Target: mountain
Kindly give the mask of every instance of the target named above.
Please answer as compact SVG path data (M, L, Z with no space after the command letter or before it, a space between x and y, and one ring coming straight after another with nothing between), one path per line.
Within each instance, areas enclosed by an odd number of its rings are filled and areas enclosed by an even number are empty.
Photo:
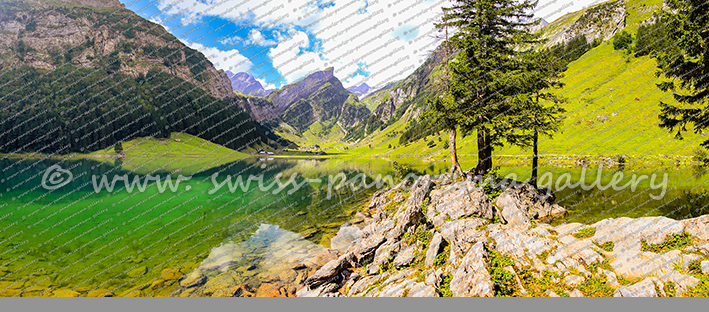
M533 32L533 33L538 31L542 29L545 26L549 24L544 18L536 18L535 21L539 19L539 23L536 25L529 27L529 31Z
M605 41L611 38L622 30L626 25L626 0L616 0L601 3L582 10L564 15L552 23L545 26L541 31L542 37L548 39L547 46L566 43L579 36L585 36L589 42L598 39ZM638 11L647 9L646 3L642 7L638 4L632 3L628 7L633 11Z
M250 110L257 121L270 121L277 119L296 129L303 130L315 122L327 121L333 119L344 118L338 122L345 127L353 126L359 122L363 114L370 113L364 106L360 104L355 95L345 89L340 81L334 75L334 67L313 73L298 82L285 86L267 95L264 102L246 98Z
M659 127L660 102L677 103L670 92L661 92L656 86L665 79L655 76L657 62L650 56L635 56L623 49L615 51L612 39L624 30L636 38L638 26L656 22L664 0L629 0L604 2L580 11L570 13L542 28L539 32L548 38L557 38L559 44L578 35L587 36L589 44L596 39L597 44L590 45L580 56L570 63L561 81L566 85L555 92L567 99L563 106L567 111L562 127L552 138L540 137L539 153L550 155L568 155L572 157L587 157L592 154L607 159L623 157L659 164L679 163L693 154L705 133L685 133L683 139L675 138L673 133ZM392 83L390 87L373 93L362 100L374 113L361 124L366 129L353 129L347 137L350 142L346 147L351 151L360 149L372 153L387 153L388 157L419 155L433 155L434 159L447 156L440 143L447 140L446 136L412 118L425 107L425 97L436 93L408 91L401 86L409 85L411 90L418 88L433 90L438 83L444 82L440 65L436 65L431 71L423 70L433 64L443 64L434 53L416 72L402 81ZM464 133L458 144L460 155L476 155L476 136ZM495 148L494 155L508 155L529 156L531 151L512 146ZM394 100L394 95L406 95ZM429 81L422 85L416 81ZM624 12L620 19L617 12Z
M115 142L150 136L167 139L171 132L185 132L236 149L273 143L279 139L251 119L234 93L226 73L217 70L207 58L199 52L186 46L162 27L142 18L117 1L79 0L3 0L0 12L0 105L0 153L36 152L49 153L89 152L112 146Z
M396 122L407 123L423 111L426 98L433 96L442 90L444 67L448 59L452 58L453 54L446 51L440 46L431 52L422 65L406 78L400 81L390 83L362 99L361 102L372 111L371 115L355 129L348 134L347 140L356 140L361 139Z
M356 95L360 99L365 97L370 94L374 90L369 86L365 83L360 84L362 85L351 87L346 89Z
M540 20L540 26L543 27L549 24L550 23L543 18L539 18Z
M185 80L199 87L214 96L221 99L233 97L229 79L224 72L219 71L199 52L186 46L161 26L148 21L127 9L119 1L76 0L36 1L32 0L5 0L0 15L0 46L4 47L0 64L0 68L14 68L25 64L43 70L53 70L67 63L79 67L96 69L109 67L132 77L144 75L151 69L157 69Z
M319 137L331 136L333 140L340 140L352 128L358 126L371 112L364 104L360 102L357 96L345 89L339 79L334 76L334 68L328 68L321 71L314 72L301 80L278 89L263 97L257 97L245 95L237 95L242 107L247 107L254 119L269 126L279 135L300 144L307 144L303 137L315 136Z
M243 72L237 73L235 74L227 70L226 73L230 80L233 91L241 93L245 95L263 97L269 94L275 90L265 90L259 81L258 81L251 75L247 73Z

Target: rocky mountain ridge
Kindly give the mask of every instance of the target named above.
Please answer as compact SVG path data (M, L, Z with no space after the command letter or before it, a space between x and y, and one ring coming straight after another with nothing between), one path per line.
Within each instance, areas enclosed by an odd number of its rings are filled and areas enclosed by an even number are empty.
M553 197L543 196L527 183L507 188L493 200L471 181L454 182L445 175L434 182L429 175L420 177L410 189L385 189L374 194L370 203L370 215L359 234L337 259L329 261L305 280L297 292L298 296L434 297L441 296L544 296L551 297L614 296L618 297L705 296L709 283L709 215L678 221L662 217L605 219L590 225L571 223L552 226L543 222L565 213L565 209L552 203Z
M586 37L587 41L591 42L596 39L604 41L611 38L625 28L626 10L626 0L616 0L601 3L585 9L580 12L576 12L568 14L558 19L548 26L542 29L542 37L548 39L547 46L567 43L574 38L582 35Z
M227 70L226 73L230 80L233 91L238 92L242 94L252 96L263 97L276 90L269 89L269 90L264 89L260 82L256 80L253 76L247 73L243 72L237 73L233 73Z
M355 95L345 89L340 81L334 75L334 68L329 68L322 71L314 72L298 82L288 85L274 91L261 99L250 97L244 97L243 101L255 120L269 124L284 131L295 133L305 130L312 124L316 122L326 122L330 124L336 124L344 129L358 125L370 112L365 106L361 104Z
M3 10L0 14L0 68L7 69L28 65L41 70L54 70L58 67L68 65L125 73L133 77L144 75L151 69L156 68L194 84L216 97L222 99L234 97L229 79L224 72L218 70L200 52L186 46L161 26L143 19L116 0L105 1L91 0L31 1L10 0L3 2Z

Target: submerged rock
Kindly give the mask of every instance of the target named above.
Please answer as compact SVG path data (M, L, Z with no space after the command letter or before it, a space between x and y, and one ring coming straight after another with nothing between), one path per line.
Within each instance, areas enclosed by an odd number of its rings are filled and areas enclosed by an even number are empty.
M197 272L193 272L193 273L188 274L184 279L180 281L180 286L184 287L185 288L189 288L198 286L204 283L206 280L205 276L202 274Z
M342 226L338 232L336 236L331 239L331 248L342 252L346 251L352 242L361 236L362 232L358 227L352 226Z

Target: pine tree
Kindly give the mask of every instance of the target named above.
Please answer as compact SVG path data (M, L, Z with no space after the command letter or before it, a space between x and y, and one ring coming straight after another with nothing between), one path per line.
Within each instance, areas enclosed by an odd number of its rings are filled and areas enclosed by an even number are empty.
M123 148L122 143L123 142L119 141L115 143L114 148L114 152L119 155L123 153Z
M670 31L670 42L674 43L657 54L659 73L671 80L658 84L660 90L672 93L679 104L660 103L661 111L659 115L661 127L676 131L676 136L681 139L683 132L687 132L687 125L693 125L693 130L698 133L708 126L709 118L709 65L709 16L705 13L709 11L709 2L702 0L666 0L670 10L663 12L662 21ZM709 148L709 139L701 143L705 148Z
M550 89L563 87L563 83L559 81L566 69L566 61L557 57L548 49L536 50L532 48L522 58L523 68L518 76L520 80L520 93L517 98L525 114L521 116L525 124L518 128L531 133L527 137L521 136L515 144L522 146L533 146L532 169L530 184L537 186L538 152L538 138L540 134L550 137L558 131L562 120L562 114L567 111L558 105L566 100L552 93Z
M443 123L449 132L449 137L452 161L452 170L460 172L455 143L457 126L463 131L476 130L477 136L478 163L474 171L476 175L487 173L492 167L492 154L494 145L501 145L503 140L516 141L516 134L510 132L516 124L508 121L523 112L511 100L519 90L510 86L515 84L513 72L518 71L520 63L516 58L522 53L518 48L538 43L538 39L528 31L529 27L537 22L525 22L533 19L532 10L536 5L537 1L521 0L454 0L451 7L443 8L444 13L441 21L435 27L455 30L447 42L459 51L456 57L448 64L452 78L448 94L440 96L431 101L429 106L432 115L436 115L438 121Z

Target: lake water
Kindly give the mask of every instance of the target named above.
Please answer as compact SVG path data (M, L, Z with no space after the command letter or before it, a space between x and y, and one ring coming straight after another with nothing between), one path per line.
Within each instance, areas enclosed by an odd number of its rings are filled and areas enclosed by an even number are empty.
M43 296L74 292L84 296L110 292L115 295L168 296L189 296L214 294L209 285L248 284L255 294L264 289L263 285L289 284L288 292L306 275L298 263L316 263L334 255L328 251L330 240L342 225L357 218L357 212L365 209L369 198L376 188L354 190L346 188L328 193L328 179L340 173L350 177L391 173L391 164L383 160L267 160L249 159L234 162L196 174L173 190L161 191L153 182L143 191L118 187L112 191L95 192L92 177L126 175L130 180L146 178L99 162L88 160L0 160L0 296ZM622 172L644 174L667 172L669 176L667 191L662 200L652 200L647 194L658 194L648 183L640 183L635 192L628 190L561 190L556 193L558 203L569 208L569 214L554 223L567 222L591 223L609 217L635 217L664 215L679 219L703 214L709 201L700 195L708 174L691 169L650 169L639 168ZM229 176L262 176L266 186L280 173L284 183L294 173L298 174L299 188L288 187L277 193L273 188L260 188L255 181L247 188L228 189L227 185L210 195L214 187L212 176L215 172L219 183ZM55 165L70 171L73 177L70 183L49 191L41 185L46 172ZM196 271L203 272L208 280L199 291L187 291L178 285L178 278ZM569 173L574 181L580 179L580 168L544 167L539 173L550 172L555 176ZM528 177L528 167L504 164L499 173ZM414 169L427 174L437 174L445 171L445 164L421 164ZM606 183L617 168L603 173ZM49 180L60 181L61 177L48 175ZM595 170L590 170L587 176L595 177ZM155 172L164 178L166 172Z

